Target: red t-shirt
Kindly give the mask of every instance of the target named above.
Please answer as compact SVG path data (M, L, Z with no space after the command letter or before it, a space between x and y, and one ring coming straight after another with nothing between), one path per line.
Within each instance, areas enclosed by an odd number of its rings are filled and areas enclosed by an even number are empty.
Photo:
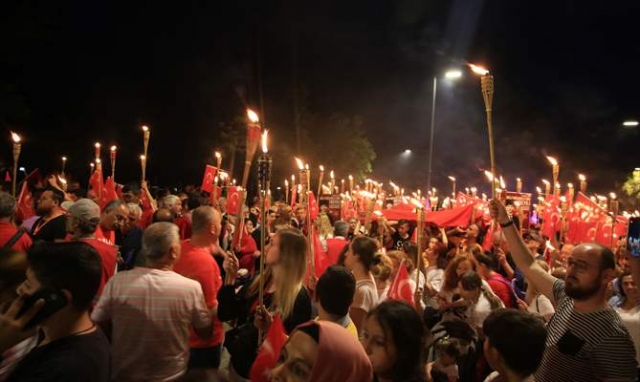
M102 276L100 286L96 296L99 296L108 280L115 274L117 261L117 248L102 241L102 240L95 238L78 239L92 246L100 256L102 260Z
M337 264L338 258L344 247L348 245L349 241L344 238L340 237L335 237L337 238L326 239L327 247L327 255L329 259L331 265Z
M101 241L106 244L113 246L115 243L115 232L113 231L103 231L101 227L99 225L94 233L94 235L96 239Z
M212 255L209 247L197 247L192 245L190 240L183 240L181 248L181 254L179 260L174 266L174 271L183 276L199 282L202 288L207 308L218 307L217 295L222 285L222 280L218 265ZM224 334L221 322L215 317L213 321L213 335L208 339L203 339L197 336L191 328L190 333L189 346L192 348L206 348L215 346L221 344L224 338Z
M0 222L0 247L2 247L16 234L18 230L13 224L5 222ZM18 239L12 247L14 249L22 252L26 252L32 245L32 241L28 233L25 231L23 235Z
M174 224L178 225L181 240L185 240L190 238L192 234L191 226L191 222L189 218L186 216L181 216L177 218L176 218L174 222Z
M491 275L487 280L487 282L491 288L494 293L502 300L506 308L511 308L518 309L517 305L514 307L514 302L512 298L513 292L510 283L502 276L496 273Z

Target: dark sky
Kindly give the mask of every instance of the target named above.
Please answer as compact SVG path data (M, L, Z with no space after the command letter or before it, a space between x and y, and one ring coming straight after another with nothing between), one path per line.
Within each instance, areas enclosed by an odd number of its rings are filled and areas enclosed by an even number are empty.
M623 120L640 118L638 18L640 3L634 1L536 1L426 0L226 1L36 1L2 2L0 34L0 107L3 136L12 128L26 136L21 162L28 168L56 169L62 155L68 155L70 172L86 178L95 140L119 146L118 169L119 181L138 178L142 122L152 126L149 177L160 183L199 182L204 164L215 147L219 124L240 115L245 104L259 105L258 83L262 80L267 125L279 141L291 142L293 131L292 83L305 89L304 106L317 113L360 115L378 155L373 171L377 180L393 179L407 185L425 184L433 76L467 61L486 65L495 75L494 117L498 168L513 185L516 175L525 179L525 189L532 190L539 178L552 176L544 154L560 158L562 182L574 181L578 172L587 173L594 190L610 191L638 164L639 131L620 127ZM478 78L465 71L465 77L454 84L440 83L436 113L436 133L433 183L439 187L447 186L446 175L455 174L461 186L482 183L481 169L488 167L488 145ZM281 174L289 171L291 160L275 149L274 160ZM3 166L10 161L10 143L4 143ZM406 147L414 151L409 159L399 155Z

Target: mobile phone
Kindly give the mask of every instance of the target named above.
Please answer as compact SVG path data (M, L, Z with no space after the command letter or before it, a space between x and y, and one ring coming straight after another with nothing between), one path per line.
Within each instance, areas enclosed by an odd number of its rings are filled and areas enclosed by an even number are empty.
M630 255L637 258L640 257L640 217L630 217L629 222L627 236L627 241L626 245Z
M43 288L31 295L26 297L23 305L17 317L19 317L26 313L39 299L44 299L45 303L32 319L25 325L24 329L29 329L39 324L44 320L52 315L67 305L68 302L66 297L61 290L50 288Z

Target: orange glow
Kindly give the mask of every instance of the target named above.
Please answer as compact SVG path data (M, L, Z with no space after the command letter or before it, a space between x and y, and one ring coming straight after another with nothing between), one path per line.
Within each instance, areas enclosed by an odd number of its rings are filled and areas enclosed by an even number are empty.
M17 134L15 132L11 132L11 134L13 142L17 144L20 143L21 139L21 137Z
M112 146L111 146L110 150L111 152L115 152L117 149L118 148L114 145Z
M321 172L324 172L324 168L322 164L321 166L320 164L319 169Z
M217 151L215 153L214 152L215 158L220 159L221 157L221 153L218 151Z
M481 75L485 75L489 73L489 69L488 71L486 68L472 64L469 63L468 65L474 73Z
M149 129L148 126L144 125L143 124L142 129L145 133L146 132L150 130Z
M265 130L262 135L262 152L266 154L268 152L267 141L268 134L268 130Z
M456 180L456 178L452 176L448 176L449 180L452 180L450 181L455 182Z
M611 192L609 196L610 196L611 199L616 199L616 194L613 192Z
M334 172L332 169L330 173L330 178L333 179L334 179Z
M146 156L144 155L140 155L140 159L141 161L145 161L146 160ZM99 159L96 160L99 161Z
M348 177L351 182L353 180L353 176L351 175L348 176Z
M63 156L62 159L63 162L66 162L67 161L67 157L65 156Z
M102 145L98 142L97 142L94 144L95 148L100 148L101 146Z
M586 181L586 176L582 174L578 174L578 177L580 181Z
M546 185L550 185L550 182L548 180L544 179L540 180Z
M255 124L259 122L259 118L257 113L250 109L247 109L247 115L250 121Z
M558 162L554 157L548 156L546 157L549 162L552 166L554 166L558 165Z
M298 158L294 158L296 162L299 169L300 170L304 170L305 166L304 168L304 163Z
M490 171L486 170L485 169L484 173L487 178L490 181L488 182L493 182L494 178L494 176Z
M285 179L284 183L286 188L287 186L288 188L289 184L288 180Z

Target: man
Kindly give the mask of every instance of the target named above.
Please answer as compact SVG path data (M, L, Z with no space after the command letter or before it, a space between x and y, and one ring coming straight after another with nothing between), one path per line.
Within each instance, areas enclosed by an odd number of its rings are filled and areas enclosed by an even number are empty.
M178 226L180 234L180 238L184 240L191 236L191 223L186 217L182 216L182 200L178 196L174 195L168 195L163 198L161 203L160 208L164 208L170 211L174 216L174 223Z
M513 259L518 267L533 286L552 301L556 307L556 312L549 324L545 351L541 364L535 374L535 380L539 382L552 381L634 381L637 377L635 353L634 345L618 314L608 306L606 299L608 285L614 277L615 267L614 255L609 249L599 244L592 243L576 246L572 253L566 258L566 276L565 281L557 279L547 273L535 260L509 218L504 206L498 200L491 200L490 205L492 216L500 224L509 243Z
M359 221L357 217L351 217L348 222L349 224L349 229L347 238L350 242L355 236L360 234L360 232L357 232L359 224L358 225Z
M64 241L66 234L66 225L64 212L61 205L64 200L64 193L58 189L54 188L49 188L42 193L37 203L36 214L41 217L34 223L31 234L34 241L57 242Z
M340 220L335 222L334 227L334 237L326 240L327 246L327 255L329 259L331 265L337 264L339 255L342 251L349 243L347 239L349 228L349 223Z
M202 288L206 305L213 313L213 336L203 339L191 330L189 341L190 353L189 368L204 369L219 369L221 353L224 334L221 322L217 318L217 308L218 304L217 295L222 283L219 267L212 254L212 249L217 246L219 234L221 230L221 217L218 211L209 206L200 206L192 212L192 237L182 242L180 257L173 270L185 277L199 282Z
M410 230L410 226L409 222L405 219L398 220L396 231L392 234L393 244L393 248L398 250L402 250L405 243L409 243L411 241Z
M544 241L537 233L533 232L527 232L523 237L525 243L529 251L534 257L535 260L544 260L543 256L540 252L540 247Z
M142 245L142 239L143 231L138 225L138 223L142 217L142 211L139 205L135 203L127 203L126 205L129 210L128 220L120 228L116 234L116 243L119 247L120 252L122 259L122 263L118 265L120 270L132 269L137 264L142 265L141 259L138 255Z
M478 243L480 232L480 227L476 224L470 224L467 228L467 233L463 242L462 247L462 251L470 253L475 249L481 252L483 251L482 246Z
M119 200L113 200L107 203L102 212L99 225L95 233L96 238L103 241L108 244L113 245L115 244L115 235L117 230L127 221L129 210L123 202Z
M0 354L23 339L35 334L35 328L24 329L37 312L45 306L44 299L40 300L22 316L16 317L26 298L43 289L54 291L56 298L45 303L50 306L51 301L62 301L62 307L42 320L38 325L42 336L38 345L23 358L9 376L7 381L94 381L105 382L109 381L109 369L111 361L108 342L101 330L94 325L89 316L89 311L101 281L101 269L100 258L93 248L84 242L35 245L29 252L27 258L28 263L27 278L17 291L20 297L14 301L7 311L0 313Z
M31 247L32 241L31 239L24 229L18 229L13 222L14 215L16 210L16 202L14 197L8 193L4 192L0 192L0 248L12 248L22 252L26 252Z
M357 329L349 315L349 309L353 301L356 283L353 274L347 268L340 266L330 266L321 276L316 285L314 301L318 312L318 319L337 323L345 328L358 340L358 334Z
M545 348L545 342L547 335L543 320L528 313L512 309L500 309L491 313L485 320L483 326L483 331L485 335L484 348L484 356L495 372L488 376L485 382L514 381L533 382L533 374L542 360Z
M85 242L93 247L100 256L102 261L102 276L100 285L97 295L100 295L107 281L115 274L117 262L118 252L116 247L96 238L95 233L101 218L100 213L100 207L94 202L87 198L76 201L68 210L66 223L68 233L72 235L72 240Z
M189 328L192 327L197 335L203 338L209 338L212 330L211 314L206 307L201 287L198 282L184 277L174 272L173 267L180 257L180 241L177 227L171 223L162 222L153 224L146 229L143 235L142 255L146 258L146 267L137 267L132 270L118 273L108 282L91 316L107 332L111 332L113 359L112 381L162 381L175 380L185 373L189 357Z

